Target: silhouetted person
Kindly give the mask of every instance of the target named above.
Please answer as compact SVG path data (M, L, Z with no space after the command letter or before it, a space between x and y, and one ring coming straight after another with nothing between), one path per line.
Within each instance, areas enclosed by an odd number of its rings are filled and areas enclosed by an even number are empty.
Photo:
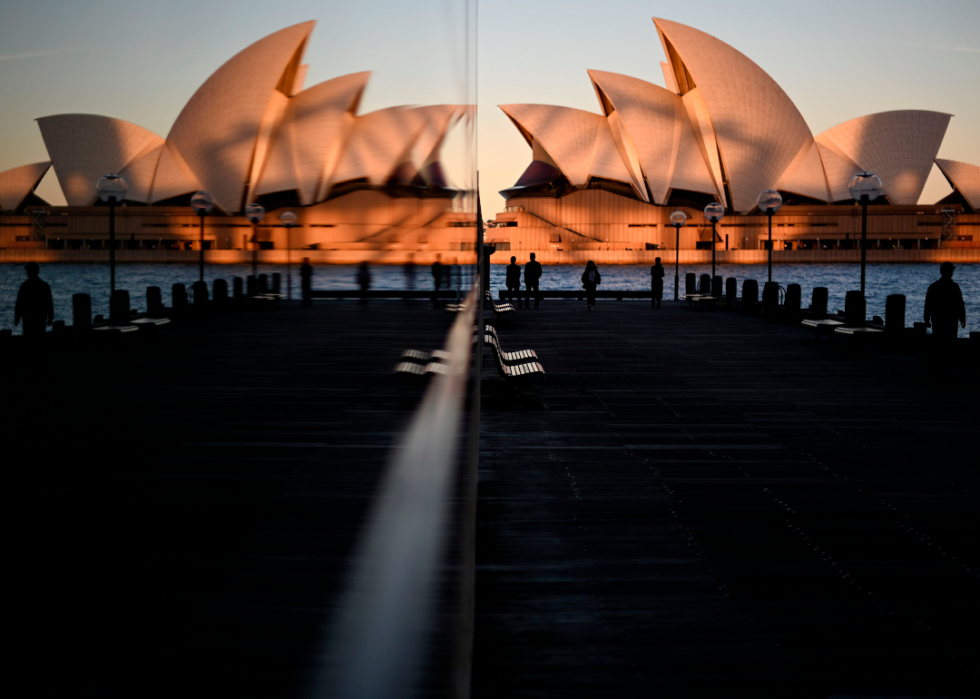
M956 338L958 333L956 325L958 321L962 327L966 328L965 307L960 288L952 279L955 268L951 262L944 262L940 267L941 279L931 284L927 292L924 311L924 320L927 327L932 327L934 337L943 340L952 340Z
M312 307L312 298L311 294L312 288L312 280L313 268L308 257L304 257L302 265L300 269L301 283L301 292L304 307Z
M665 273L663 266L661 264L661 258L657 257L653 266L651 266L651 280L652 306L658 309L661 305L663 294L663 284Z
M45 325L52 325L54 318L53 301L50 286L39 278L39 265L32 260L24 266L28 279L21 286L16 300L14 326L18 325L23 319L23 336L28 337L39 337L45 334Z
M360 304L367 304L367 296L366 292L370 290L371 284L371 274L368 263L367 261L362 261L359 266L356 276L356 281L359 286L361 293L361 297Z
M524 272L524 279L527 292L527 307L530 308L531 292L535 292L535 308L539 308L540 298L538 294L540 277L542 276L542 267L535 257L535 252L530 253L530 261L525 265Z
M583 285L587 292L587 301L589 310L592 311L596 303L595 294L597 285L601 284L601 276L594 262L595 261L589 260L581 278Z
M443 266L441 262L441 255L437 255L436 259L431 266L431 272L434 284L434 289L437 291L441 289L443 280Z
M512 299L515 295L519 309L521 307L520 284L521 270L520 266L516 264L516 256L512 256L510 264L506 267L506 285L509 292L512 292Z
M441 262L441 255L437 254L436 259L431 266L431 274L433 278L434 289L436 293L441 289L443 281L443 266ZM435 292L432 297L433 306L438 304L438 296Z

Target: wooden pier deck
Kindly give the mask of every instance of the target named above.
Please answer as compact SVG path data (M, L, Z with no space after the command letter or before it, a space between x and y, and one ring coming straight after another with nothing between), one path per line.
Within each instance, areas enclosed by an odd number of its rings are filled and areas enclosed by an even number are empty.
M601 302L593 314L577 301L546 301L499 329L505 350L534 348L549 374L545 380L514 394L484 362L473 697L976 695L978 650L977 441L980 413L977 369L949 363L933 373L919 356L851 353L844 343L816 342L804 331L724 312L706 313L669 303L655 312L644 302ZM355 542L389 449L422 395L419 383L393 381L390 370L401 350L438 348L453 318L423 302L373 300L366 308L353 301L318 301L312 311L288 304L267 312L239 313L73 350L4 348L10 560L12 672L18 696L191 697L300 697L305 690Z
M727 312L708 313L669 304L655 311L643 302L600 302L593 314L582 303L547 301L537 310L520 312L512 330L501 330L506 348L535 348L548 373L547 381L519 396L484 388L478 515L474 697L871 696L975 696L978 691L978 504L980 428L978 364L955 363L951 357L935 372L920 357L856 352L840 341L815 343L810 333Z
M332 302L308 310L284 304L269 311L244 312L162 329L158 336L128 337L71 351L4 354L8 409L4 426L8 441L6 467L13 613L8 631L18 646L10 661L20 696L181 697L298 697L303 695L379 476L395 436L403 430L422 393L423 385L392 381L392 368L403 348L440 348L453 317L420 301L407 310L403 302Z

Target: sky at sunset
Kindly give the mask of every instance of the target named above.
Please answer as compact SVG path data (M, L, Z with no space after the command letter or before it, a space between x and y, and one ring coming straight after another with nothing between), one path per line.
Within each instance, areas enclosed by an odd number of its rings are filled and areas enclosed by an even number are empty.
M306 86L357 70L374 71L360 113L398 104L466 103L476 93L479 110L477 140L483 210L488 218L505 204L497 192L513 184L530 161L530 149L496 105L519 102L555 104L600 112L586 70L595 69L623 73L661 85L662 48L650 17L658 16L694 26L736 47L768 72L795 102L815 135L841 122L870 113L899 109L926 109L954 114L939 156L980 165L980 0L868 0L858 3L835 0L784 3L712 0L588 2L581 0L483 0L479 5L452 0L329 2L184 1L38 0L28 3L5 0L0 29L0 171L48 158L34 118L61 113L94 113L126 119L165 136L184 104L211 73L243 47L282 27L310 19L318 20L305 60L311 65ZM457 185L468 184L467 134L461 127L447 145L446 168ZM932 203L950 190L935 168L921 200ZM65 202L52 172L37 192L52 203ZM479 16L478 34L466 31L466 20ZM467 39L478 60L467 60Z

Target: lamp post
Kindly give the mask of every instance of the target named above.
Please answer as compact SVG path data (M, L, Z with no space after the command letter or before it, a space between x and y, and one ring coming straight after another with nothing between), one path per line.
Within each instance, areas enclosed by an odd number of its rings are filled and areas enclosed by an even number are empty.
M782 196L775 190L769 189L762 192L758 200L758 206L768 217L768 282L772 282L772 221L773 215L780 209L782 202Z
M265 208L256 202L245 207L245 212L246 216L252 225L253 234L252 238L253 248L252 264L253 278L257 280L257 253L258 249L257 226L262 220L265 214Z
M863 171L856 174L850 181L848 187L852 198L861 204L862 212L861 259L861 275L860 284L862 295L865 291L867 232L867 207L870 202L878 198L881 193L882 182L878 176L871 172Z
M111 173L100 178L96 186L97 194L100 200L108 204L110 211L110 285L111 293L115 292L115 239L114 212L115 206L123 202L128 191L128 187L124 179L118 174Z
M190 204L199 217L200 223L200 253L199 257L200 281L204 282L204 266L205 262L204 253L204 244L205 240L204 225L204 219L205 215L211 212L214 206L214 200L212 195L206 191L198 191L192 196Z
M715 242L716 234L716 224L724 217L724 207L719 203L715 201L707 205L704 210L704 214L712 224L711 248L712 254L712 285L714 282L716 267L716 246Z
M286 229L287 237L286 245L287 257L287 300L291 300L291 229L296 225L297 215L291 211L285 211L279 216L280 220Z
M684 226L687 220L687 216L683 211L677 210L670 215L670 223L675 229L675 267L674 290L674 301L679 300L679 233L680 227Z

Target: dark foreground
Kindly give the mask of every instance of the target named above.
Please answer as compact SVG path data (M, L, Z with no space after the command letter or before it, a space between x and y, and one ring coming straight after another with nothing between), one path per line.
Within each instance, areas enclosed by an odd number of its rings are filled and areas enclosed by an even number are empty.
M930 372L921 357L857 354L838 341L816 345L809 333L726 312L705 313L677 306L654 311L641 302L601 302L595 314L574 302L549 302L537 311L522 311L506 348L535 348L548 372L547 382L516 400L500 391L484 390L478 518L474 697L804 696L961 696L978 694L980 548L977 544L980 405L976 358L969 369L945 356L943 372Z
M402 302L373 304L366 311L353 302L323 302L309 312L296 306L239 314L162 330L158 336L34 358L5 355L8 552L8 636L17 645L8 660L17 690L8 696L193 697L299 697L306 690L360 528L393 439L417 405L422 386L391 382L391 371L400 352L408 346L439 347L452 317L421 304L406 315Z
M515 395L485 371L478 518L474 697L976 695L978 650L977 441L980 412L976 359L969 371L944 358L945 373L930 372L919 356L850 353L844 343L816 345L808 333L732 314L667 307L655 312L642 302L602 302L592 315L576 302L548 301L500 329L505 349L535 348L549 376ZM422 304L322 301L311 312L292 306L182 326L130 342L31 355L4 349L8 538L8 674L19 696L188 697L299 697L306 689L359 529L394 438L418 403L420 384L393 382L390 371L401 350L438 348L453 317Z

